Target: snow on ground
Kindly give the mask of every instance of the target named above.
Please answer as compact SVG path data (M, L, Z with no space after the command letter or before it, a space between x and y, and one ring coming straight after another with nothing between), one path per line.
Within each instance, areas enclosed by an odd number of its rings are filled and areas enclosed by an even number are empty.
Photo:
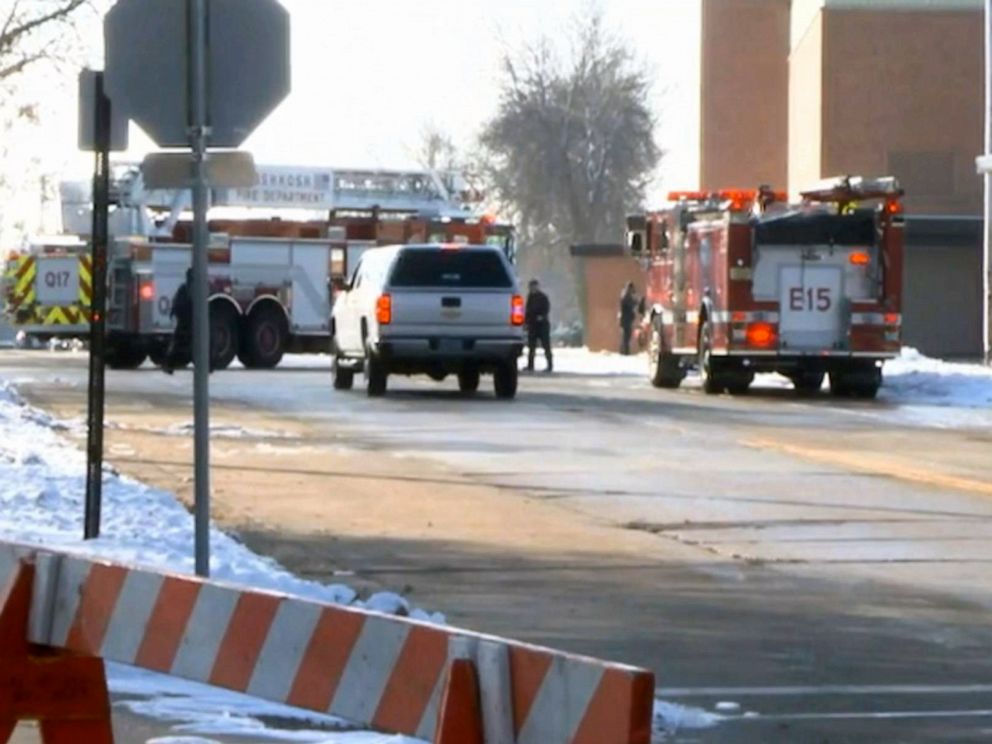
M211 741L207 736L235 736L274 742L303 742L325 744L421 744L417 739L354 730L346 721L336 717L318 714L166 676L143 671L119 664L108 664L108 681L111 692L116 699L115 706L137 715L169 725L178 736L155 739L156 744L204 744Z
M883 368L884 382L877 400L888 405L866 410L870 413L905 422L940 427L992 427L992 368L978 364L950 362L926 357L914 348L905 348L897 359L887 362ZM592 352L586 349L563 348L555 350L555 371L568 374L615 377L624 376L647 378L647 354L627 356L606 352ZM791 388L791 382L776 374L758 374L752 387L755 391ZM694 383L694 375L690 374L686 384L691 387Z
M217 424L211 423L209 429L211 439L241 439L245 438L256 439L278 439L293 438L293 434L283 431L247 428L235 425ZM193 435L194 425L192 421L183 423L179 423L160 428L150 427L135 427L123 424L111 423L107 427L121 430L139 430L144 432L169 436L181 436L188 437Z
M325 370L330 375L333 363L332 358L329 354L308 354L295 353L291 354L285 354L279 364L279 369ZM243 365L236 359L230 365L230 369L244 369Z
M65 426L44 413L26 405L9 385L0 380L0 528L0 536L10 540L56 546L108 558L186 573L193 573L193 516L169 493L149 487L125 477L108 474L103 491L103 525L101 539L83 542L81 538L85 479L85 455L69 445L56 433ZM362 602L351 588L340 584L326 585L296 577L269 558L259 556L215 527L211 532L212 576L217 579L319 600L381 610L399 608L422 620L443 621L442 616L411 609L403 598L384 592ZM148 531L148 514L155 514L155 533Z
M887 384L894 389L903 397L913 396L917 402L930 402L967 407L984 407L992 405L992 368L978 364L955 363L927 357L915 349L906 347L898 358L886 363L884 370Z
M104 482L102 534L98 541L81 540L85 483L85 455L59 436L69 426L27 405L9 384L0 379L0 539L50 546L110 559L184 573L193 573L193 516L170 494L108 471ZM329 734L345 725L340 721L153 674L115 665L109 670L111 691L132 698L119 703L138 713L174 723L178 732L244 735L277 740L359 744L398 744L415 740L377 735L366 732ZM444 622L444 615L411 608L405 598L385 591L361 601L354 590L343 584L326 585L296 577L273 560L255 554L217 528L211 530L212 576L216 579L319 600L411 616L434 622ZM307 725L314 731L283 731L264 725L258 716L289 722L288 730ZM149 516L154 515L154 529L149 529Z
M10 384L0 378L0 539L49 546L124 562L188 573L193 573L193 528L191 515L172 495L110 472L104 478L102 535L97 541L81 541L86 457L59 434L81 422L63 422L27 405ZM165 724L176 734L151 740L156 744L216 744L209 736L242 737L260 741L310 742L324 744L425 744L413 738L350 730L346 721L118 664L108 664L108 682L118 707ZM344 584L325 585L295 577L273 560L255 554L215 527L211 533L213 578L329 602L348 604L393 614L400 612L434 622L445 622L442 615L411 608L403 597L384 591L362 601ZM664 741L677 732L714 726L725 718L719 714L657 700L654 721L656 740ZM616 360L599 361L599 373L607 374ZM154 515L154 530L149 530L149 515Z
M654 707L654 730L656 735L664 736L692 730L704 729L713 727L725 720L725 716L698 708L694 708L656 699Z

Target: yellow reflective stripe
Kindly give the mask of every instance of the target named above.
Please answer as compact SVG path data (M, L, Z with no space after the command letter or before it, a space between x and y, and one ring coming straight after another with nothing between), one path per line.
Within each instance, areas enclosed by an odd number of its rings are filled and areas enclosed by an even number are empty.
M81 305L86 306L91 305L92 293L92 277L90 260L88 256L81 256L79 260L79 301Z
M37 274L37 265L33 256L23 256L18 261L17 273L20 273L26 262L28 264L20 278L16 283L14 289L14 296L17 304L29 304L35 301L35 281Z

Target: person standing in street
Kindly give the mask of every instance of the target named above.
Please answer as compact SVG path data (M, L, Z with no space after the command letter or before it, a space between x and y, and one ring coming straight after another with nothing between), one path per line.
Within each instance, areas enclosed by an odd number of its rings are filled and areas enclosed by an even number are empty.
M550 373L553 369L553 361L550 340L550 302L548 297L541 289L537 279L531 279L528 286L529 290L525 310L525 323L527 327L528 345L528 360L527 371L534 371L534 363L536 347L539 341L543 348L547 364L545 371Z
M186 270L185 280L177 289L171 304L170 317L175 319L176 323L165 357L162 368L165 373L172 374L176 366L185 366L191 356L192 328L193 313L191 292L192 282L192 268Z
M626 285L620 297L618 317L622 335L620 349L621 355L627 355L631 353L630 345L634 323L640 304L640 300L636 294L634 282L630 281Z

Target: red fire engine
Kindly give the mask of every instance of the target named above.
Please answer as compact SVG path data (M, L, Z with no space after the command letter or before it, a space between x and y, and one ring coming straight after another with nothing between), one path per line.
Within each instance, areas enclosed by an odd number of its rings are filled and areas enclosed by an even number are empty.
M789 378L799 393L817 392L828 374L832 394L872 398L881 386L883 361L898 356L900 347L903 240L902 191L894 178L870 179L845 177L826 181L803 193L801 202L789 205L784 194L765 187L755 190L671 193L665 209L628 217L627 245L632 255L640 257L647 274L643 332L649 340L649 377L656 387L679 387L688 367L697 365L706 393L745 393L757 372L777 372Z

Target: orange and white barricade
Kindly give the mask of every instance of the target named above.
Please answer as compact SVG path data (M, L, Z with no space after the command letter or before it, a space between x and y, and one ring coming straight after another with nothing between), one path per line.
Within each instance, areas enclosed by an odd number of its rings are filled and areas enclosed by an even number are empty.
M25 572L33 572L26 640L34 646L76 656L118 662L240 692L264 699L341 717L376 730L408 735L447 744L650 744L654 678L649 671L447 627L181 575L123 565L50 550L0 543L0 588L25 581ZM4 740L4 701L0 698L0 741ZM0 646L0 668L7 650Z

